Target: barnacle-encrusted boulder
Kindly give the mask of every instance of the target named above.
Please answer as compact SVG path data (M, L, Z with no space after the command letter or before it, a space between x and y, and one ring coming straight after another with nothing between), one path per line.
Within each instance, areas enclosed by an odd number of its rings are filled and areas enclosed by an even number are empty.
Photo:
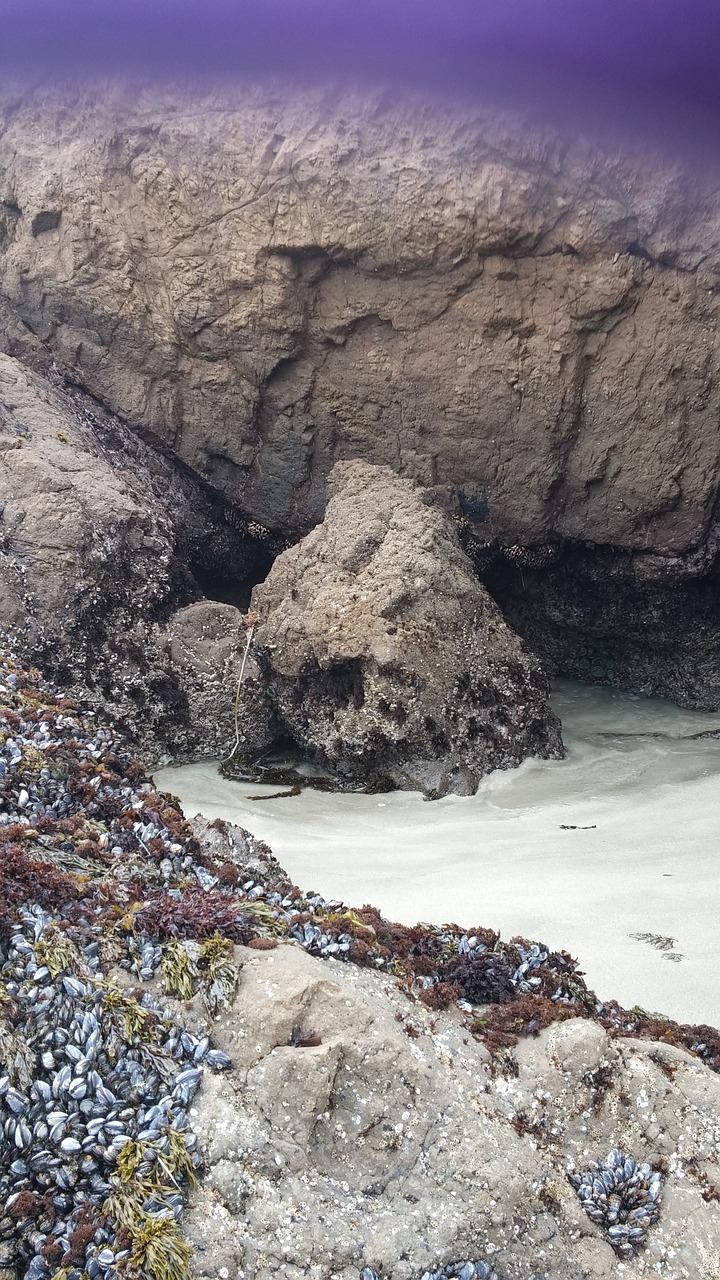
M283 944L273 951L237 950L243 975L233 1010L213 1023L213 1039L234 1060L232 1071L206 1078L192 1117L206 1173L182 1226L195 1251L192 1264L196 1280L243 1272L249 1280L333 1276L355 1280L366 1264L388 1280L419 1280L426 1271L469 1258L489 1258L502 1280L605 1280L622 1275L720 1280L719 1217L717 1203L720 1078L696 1057L667 1043L611 1037L598 1025L576 1018L520 1040L513 1060L494 1059L474 1040L458 1008L440 1012L409 1001L393 977L346 964L322 961ZM567 1173L583 1170L617 1146L666 1174L660 1213L622 1273L606 1225L589 1219ZM312 1047L298 1048L291 1041L294 1026L314 1034Z
M231 749L234 732L233 704L245 641L243 615L235 606L212 600L203 599L178 610L164 626L157 628L157 639L169 657L186 699L188 723L191 740L188 754L223 756Z
M153 759L166 750L188 754L216 751L226 743L232 722L232 677L226 689L227 718L220 726L215 713L204 715L207 740L201 740L197 700L213 679L208 658L197 660L203 674L190 670L180 636L189 630L182 617L167 636L160 629L175 609L201 596L200 580L211 579L225 559L231 559L237 580L242 578L252 540L223 519L224 507L195 480L127 431L86 396L65 384L56 371L39 372L0 352L0 633L9 633L16 649L119 725ZM221 681L224 669L220 659L214 681ZM240 617L230 606L216 605L217 609Z
M452 525L425 490L384 467L358 462L337 463L330 478L330 498L323 523L277 559L266 581L253 591L252 606L261 617L254 648L255 672L246 684L241 717L244 750L260 749L287 738L342 780L423 790L426 794L471 793L487 771L516 765L529 756L559 756L562 752L559 725L547 702L548 685L538 663L504 621L499 610L475 578Z

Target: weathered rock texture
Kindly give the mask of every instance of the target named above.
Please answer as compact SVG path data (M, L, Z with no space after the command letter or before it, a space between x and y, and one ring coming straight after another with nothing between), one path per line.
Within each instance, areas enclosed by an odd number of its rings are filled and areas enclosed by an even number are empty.
M530 119L472 106L453 107L390 94L259 85L206 95L108 85L3 94L0 108L0 291L27 325L111 408L154 434L264 525L305 530L323 511L323 480L335 459L352 456L387 464L456 500L458 489L478 501L491 531L509 542L538 542L555 535L638 549L682 551L704 539L718 489L720 388L717 336L720 228L716 180L657 155L559 134Z
M234 707L246 639L242 613L234 606L204 599L179 610L156 633L157 642L167 654L178 677L187 702L188 729L190 733L189 754L227 757L233 748L235 733Z
M290 945L269 952L237 951L244 964L234 1009L213 1025L213 1036L235 1059L232 1073L205 1079L193 1116L207 1175L192 1199L184 1230L197 1250L193 1262L198 1278L244 1274L247 1280L267 1280L271 1275L356 1278L366 1264L390 1280L412 1280L434 1265L483 1256L492 1260L501 1280L605 1280L612 1276L656 1275L666 1280L720 1280L720 1210L713 1189L720 1181L720 1079L687 1053L658 1043L610 1039L599 1026L579 1020L559 1024L517 1047L517 1076L493 1075L486 1051L469 1037L458 1011L434 1015L398 990L393 980L347 965L317 960ZM570 1160L582 1168L615 1146L668 1170L662 1213L643 1251L622 1267L602 1231L589 1221L565 1175ZM319 1047L299 1049L288 1044L295 1024L322 1037Z
M10 633L24 654L110 716L153 758L167 749L192 756L230 747L234 682L226 644L213 672L215 689L227 671L224 717L218 713L219 693L203 719L197 703L205 675L187 671L180 644L187 609L167 633L163 626L177 607L201 596L198 580L211 580L231 561L238 584L270 559L250 538L223 520L223 505L154 450L143 445L79 393L73 395L10 358L0 354L0 629ZM237 609L228 605L206 603L205 610L240 618ZM212 641L221 643L215 626Z
M384 468L360 462L338 463L329 478L330 497L324 521L300 542L279 556L265 582L254 588L251 605L260 620L253 642L253 668L243 688L239 714L243 752L256 752L288 738L339 779L422 790L431 795L473 792L485 772L518 764L529 755L562 755L559 723L547 704L548 684L538 664L508 625L473 573L452 525L426 490Z
M713 525L720 470L719 286L720 224L717 175L629 143L560 134L537 119L468 104L451 105L381 92L261 84L207 93L114 84L0 93L0 344L14 352L33 339L111 410L153 435L253 520L296 537L323 516L325 479L335 460L356 457L385 465L436 490L449 511L465 513L470 538L501 547L555 545L563 565L561 591L553 580L517 601L515 585L499 597L547 655L571 672L587 659L600 678L717 707L719 638ZM585 590L584 543L628 553L621 592L611 585L605 610L606 559L594 576L597 618L562 603ZM704 630L700 657L692 660L697 626ZM688 657L683 679L676 674L678 650ZM656 587L636 591L649 573ZM619 644L615 616L628 634Z
M718 532L715 528L698 552L681 557L618 553L609 549L578 545L500 554L484 551L474 555L484 582L502 608L505 618L541 658L546 671L598 683L607 683L650 696L668 697L687 707L710 710L720 708L720 565L717 560Z

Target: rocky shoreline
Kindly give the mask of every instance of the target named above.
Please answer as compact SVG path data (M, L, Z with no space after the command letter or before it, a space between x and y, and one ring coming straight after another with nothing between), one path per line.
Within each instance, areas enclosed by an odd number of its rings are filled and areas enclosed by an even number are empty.
M302 1275L301 1248L308 1248L318 1275L356 1276L364 1266L398 1280L489 1257L500 1279L610 1275L614 1253L634 1269L660 1265L662 1275L682 1277L695 1257L705 1277L720 1275L709 1246L717 1227L718 1149L712 1098L720 1099L720 1034L709 1027L687 1027L596 1000L571 957L518 938L506 944L488 929L397 927L371 907L349 908L293 887L266 847L226 823L187 825L172 798L157 794L117 733L56 691L33 670L5 655L0 674L0 888L2 896L2 1137L0 1170L7 1207L0 1229L7 1277L107 1280L140 1273L152 1280L227 1272L260 1278L274 1271L280 1217L312 1202L326 1208L283 1252L283 1274ZM605 1157L616 1146L667 1182L658 1223L649 1210L626 1223L596 1199L583 1212L565 1173ZM472 1163L448 1174L447 1125L472 1081L468 1134L482 1117L482 1175ZM472 1201L488 1197L486 1162L494 1162L490 1218L457 1209L441 1231L433 1199L447 1202L459 1177ZM433 1137L419 1114L428 1088L455 1100ZM510 1226L519 1197L542 1233L532 1246ZM390 1202L406 1218L415 1246L380 1230ZM334 1236L352 1201L360 1232L353 1264L346 1232ZM689 1212L693 1238L675 1243ZM340 1141L343 1154L335 1173L327 1162ZM223 1221L222 1239L207 1226Z
M548 702L548 675L562 673L707 709L720 707L718 576L718 178L641 147L583 137L486 105L426 103L411 95L259 84L203 90L104 83L0 88L0 1203L0 1280L574 1280L609 1276L720 1280L720 1032L598 1000L571 955L469 923L408 927L293 885L263 842L223 822L188 824L177 802L148 781L145 765L225 756L229 769L295 753L333 785L470 794L487 771L563 754L560 726Z
M512 767L530 755L561 756L560 726L548 704L549 684L538 661L505 622L461 546L455 526L428 491L384 468L357 461L339 464L330 475L326 518L305 538L287 550L156 448L138 442L125 427L56 375L42 376L0 353L0 483L4 497L0 517L0 626L23 654L110 719L148 760L217 757L234 741L238 762L288 743L339 785L420 789L430 797L475 791L480 778L495 767ZM243 657L248 623L241 604L252 604L254 638L247 668ZM224 574L234 585L233 601L207 598Z

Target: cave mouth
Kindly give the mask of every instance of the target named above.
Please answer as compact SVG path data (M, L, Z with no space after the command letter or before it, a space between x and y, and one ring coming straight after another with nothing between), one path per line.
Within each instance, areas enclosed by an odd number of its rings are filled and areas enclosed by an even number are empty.
M712 711L720 710L720 565L710 564L702 576L689 564L684 576L676 559L653 558L652 573L648 573L648 557L605 547L566 541L551 547L468 548L480 579L501 610L507 622L538 657L550 677L561 676L589 684L605 685L644 696L668 699L687 710Z
M178 531L177 555L190 577L192 594L235 607L245 614L249 609L253 588L265 580L278 556L291 542L279 534L253 522L246 522L236 510L217 495L210 493L207 498L207 508L196 522L188 523Z
M204 566L190 566L192 576L202 594L206 599L230 605L245 613L249 610L253 588L266 578L274 561L274 557L260 553L249 565L245 565L242 572L236 573L225 572L215 569L208 569Z

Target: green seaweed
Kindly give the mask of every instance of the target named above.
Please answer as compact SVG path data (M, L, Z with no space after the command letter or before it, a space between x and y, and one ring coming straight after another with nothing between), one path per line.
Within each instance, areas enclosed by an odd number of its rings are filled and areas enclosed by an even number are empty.
M38 965L45 965L55 980L63 971L70 970L74 958L69 939L53 926L47 926L44 936L35 946L35 955Z
M180 999L187 1000L192 998L195 988L194 984L198 977L197 967L189 952L188 947L181 941L177 939L172 939L164 946L161 964L161 972L167 993L177 995Z
M14 1085L27 1089L31 1084L35 1074L36 1062L35 1050L29 1045L25 1037L19 1032L14 1029L6 1019L0 1017L0 1062Z
M208 1013L216 1017L220 1010L229 1008L239 981L239 970L232 958L233 949L230 941L217 934L200 945L198 959L198 969L200 976L202 997Z
M135 997L115 987L110 987L104 995L103 1004L115 1029L123 1040L131 1044L148 1037L156 1019L151 1012L142 1007Z
M174 1218L157 1216L145 1218L142 1222L129 1226L133 1247L131 1263L149 1274L155 1280L190 1280L191 1274L189 1263L192 1253L191 1247L182 1239Z

